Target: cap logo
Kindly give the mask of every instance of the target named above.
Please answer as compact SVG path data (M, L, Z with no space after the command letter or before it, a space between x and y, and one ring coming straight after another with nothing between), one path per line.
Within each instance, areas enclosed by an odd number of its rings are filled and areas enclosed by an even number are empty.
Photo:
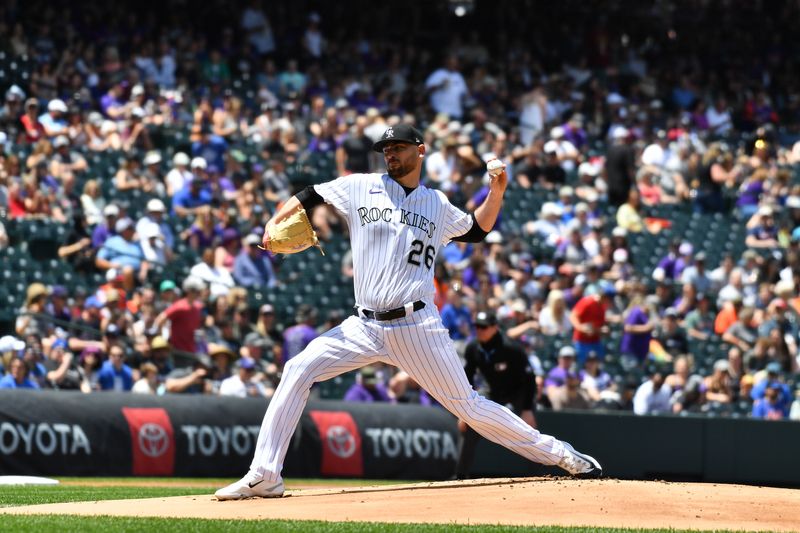
M392 138L394 137L394 133L392 128L388 128L390 129L387 129L384 135L385 135L385 138Z

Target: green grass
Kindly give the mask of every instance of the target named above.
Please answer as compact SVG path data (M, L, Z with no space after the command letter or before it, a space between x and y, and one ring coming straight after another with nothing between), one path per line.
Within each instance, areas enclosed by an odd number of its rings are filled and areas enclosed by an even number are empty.
M82 485L12 486L0 486L0 507L4 507L67 502L90 501L122 499L155 498L188 495L207 495L235 480L226 478L59 478L63 482L80 482ZM291 479L286 482L287 488L315 485L335 487L344 486L365 486L399 484L404 482L388 480L310 479ZM147 483L147 482L175 484L177 486L148 487L130 486L129 483Z
M0 486L0 507L4 507L68 502L147 498L154 498L185 495L204 494L211 494L210 490L206 488L166 487L110 487L88 486L59 486Z
M92 533L108 533L112 531L139 532L205 532L232 531L236 533L261 532L346 533L434 533L480 531L487 533L518 533L523 531L541 533L601 533L645 531L649 533L682 533L682 530L668 530L664 529L652 530L597 528L481 526L414 524L352 523L309 521L297 521L275 520L264 521L242 520L222 520L107 517L82 517L55 515L21 516L13 516L7 515L0 520L0 529L7 531L38 533L51 530L56 523L61 531L76 531Z

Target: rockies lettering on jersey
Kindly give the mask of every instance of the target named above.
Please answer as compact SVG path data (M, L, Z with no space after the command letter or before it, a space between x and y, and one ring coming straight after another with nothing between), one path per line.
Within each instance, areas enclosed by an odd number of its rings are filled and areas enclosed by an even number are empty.
M428 238L432 238L436 229L436 224L420 214L411 212L401 208L399 211L399 216L398 221L402 224L418 228L426 232ZM392 222L394 212L388 208L382 209L375 208L359 207L357 210L362 226L366 224L380 221L387 222Z

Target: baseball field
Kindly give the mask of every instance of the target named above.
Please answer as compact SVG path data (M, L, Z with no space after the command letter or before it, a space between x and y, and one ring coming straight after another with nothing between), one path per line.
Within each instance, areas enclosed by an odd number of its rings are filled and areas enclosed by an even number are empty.
M338 480L287 480L287 498L218 502L212 495L215 489L231 481L224 479L123 478L62 478L57 486L0 486L0 529L7 531L41 531L56 525L66 531L256 531L331 531L342 532L395 531L580 531L800 531L800 491L760 486L615 480L581 480L549 477L437 482L417 482Z

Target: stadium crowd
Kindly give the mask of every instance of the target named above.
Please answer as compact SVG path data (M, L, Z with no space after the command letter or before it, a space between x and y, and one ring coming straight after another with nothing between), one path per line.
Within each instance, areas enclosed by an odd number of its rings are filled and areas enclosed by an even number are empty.
M627 409L639 413L697 413L799 419L800 251L800 81L792 22L800 13L796 2L752 3L730 11L715 3L621 2L619 13L599 16L591 3L567 1L540 11L535 3L474 3L462 19L439 2L445 33L414 17L402 33L391 24L393 9L368 4L374 24L331 7L287 9L252 0L222 13L212 2L186 18L184 2L166 2L161 11L90 4L79 8L11 1L0 8L0 210L0 293L10 329L0 340L0 387L271 396L284 364L317 335L342 321L352 300L321 301L329 285L347 287L352 271L344 243L348 227L325 205L311 215L324 246L339 250L331 259L274 257L258 248L264 223L298 188L349 173L382 171L383 160L370 147L390 124L412 122L425 131L424 182L469 211L487 195L485 162L497 156L507 164L511 182L500 221L482 244L449 243L436 256L436 303L457 347L474 338L476 312L495 312L505 334L525 346L538 381L537 404L556 409ZM361 401L433 403L404 372L369 367L341 397ZM304 286L302 264L310 273L325 260L329 265L315 285ZM505 30L498 35L479 32L477 22L489 17ZM521 5L530 9L531 18L515 16Z

